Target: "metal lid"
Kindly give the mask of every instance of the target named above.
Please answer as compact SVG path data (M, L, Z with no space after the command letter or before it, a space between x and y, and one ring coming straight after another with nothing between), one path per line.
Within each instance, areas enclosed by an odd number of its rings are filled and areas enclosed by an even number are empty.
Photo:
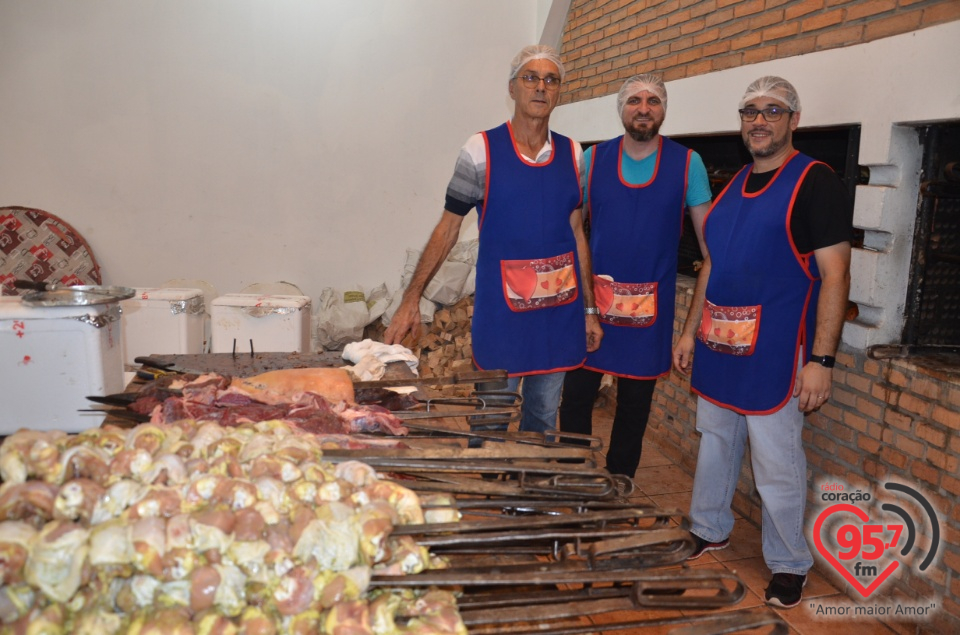
M121 301L135 296L135 290L127 287L113 286L78 285L69 287L64 287L51 290L30 292L23 295L22 300L24 305L39 307L56 307L98 305Z

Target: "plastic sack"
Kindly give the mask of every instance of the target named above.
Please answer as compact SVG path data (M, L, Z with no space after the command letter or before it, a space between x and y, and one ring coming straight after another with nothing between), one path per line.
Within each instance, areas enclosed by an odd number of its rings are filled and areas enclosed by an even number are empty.
M386 309L381 317L382 322L385 326L389 326L393 318L401 303L404 291L408 286L420 257L420 251L411 249L407 249L405 262L400 287L393 295ZM436 308L434 303L422 297L420 297L419 307L421 315L421 323L432 323Z
M423 296L427 299L441 305L448 306L455 304L468 295L472 294L475 288L475 271L478 249L478 243L477 238L457 243L451 250L449 255L425 289Z
M382 315L388 305L389 296L384 283L367 294L360 287L341 291L327 287L321 293L316 314L316 345L326 350L341 350L347 343L362 340L364 327Z

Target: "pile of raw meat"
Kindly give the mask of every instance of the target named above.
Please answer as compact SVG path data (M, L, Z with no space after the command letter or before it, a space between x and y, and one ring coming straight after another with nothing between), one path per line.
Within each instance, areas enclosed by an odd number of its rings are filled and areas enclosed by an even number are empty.
M276 420L229 427L185 420L174 424L143 424L129 430L108 426L73 435L24 429L5 439L0 452L0 633L156 634L239 634L322 633L333 635L466 634L452 595L441 591L397 591L369 586L372 574L411 574L445 565L408 536L392 535L395 525L450 521L459 517L449 498L425 516L420 498L410 490L378 476L368 465L354 461L335 464L322 461L323 438Z
M149 415L152 423L170 423L181 420L214 421L226 426L279 419L290 422L305 431L324 434L380 433L395 436L407 435L407 429L399 418L381 405L355 403L352 382L346 372L338 369L303 369L298 370L274 371L250 378L234 379L215 374L182 377L173 384L168 380L159 380L143 387L136 400L128 407L139 414Z

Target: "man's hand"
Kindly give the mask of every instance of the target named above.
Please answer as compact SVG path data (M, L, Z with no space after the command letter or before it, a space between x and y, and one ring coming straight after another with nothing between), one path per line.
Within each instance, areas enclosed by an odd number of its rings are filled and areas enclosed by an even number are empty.
M421 314L419 308L419 298L409 298L405 297L402 301L391 322L384 334L384 343L390 345L400 343L409 332L415 338L419 338L421 329Z
M799 397L798 410L807 413L817 409L829 400L831 394L832 380L832 369L825 367L818 363L813 362L805 364L797 376L796 385L793 396Z
M595 315L586 315L587 352L594 352L599 349L601 341L603 337L603 332L598 317Z
M695 346L695 340L693 336L686 334L682 334L679 339L673 351L673 366L676 371L682 375L687 376L690 374L691 365Z
M463 217L446 210L444 210L423 251L393 319L383 337L386 344L401 343L408 332L415 338L419 338L421 319L419 307L420 298L429 282L446 259L458 238Z

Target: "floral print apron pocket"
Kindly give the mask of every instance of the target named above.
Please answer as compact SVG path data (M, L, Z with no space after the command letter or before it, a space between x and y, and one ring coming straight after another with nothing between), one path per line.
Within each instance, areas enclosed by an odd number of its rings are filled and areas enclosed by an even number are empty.
M709 348L717 352L741 356L751 355L754 351L758 335L761 310L761 305L736 307L718 306L707 300L704 307L699 331L697 337Z
M572 251L554 257L531 260L501 260L501 270L505 300L512 311L521 312L569 304L577 298L577 285L574 254Z
M634 327L648 327L656 321L657 313L657 304L658 282L640 283L626 283L613 281L607 276L598 276L594 275L594 293L602 322L612 325Z

